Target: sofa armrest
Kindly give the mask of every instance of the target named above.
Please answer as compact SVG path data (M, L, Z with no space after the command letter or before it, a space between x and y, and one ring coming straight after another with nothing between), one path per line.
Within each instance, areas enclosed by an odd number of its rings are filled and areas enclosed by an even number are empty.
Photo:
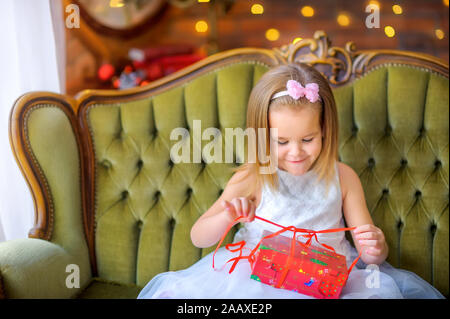
M84 263L77 263L77 258L71 255L61 247L53 243L39 239L26 238L12 240L0 243L0 278L2 278L2 283L0 280L0 293L3 289L6 298L71 298L80 292L85 287L73 288L67 287L66 281L69 276L69 286L73 286L76 281L71 279L76 275L76 271L71 270L66 273L66 266L73 264L78 265L80 278L91 271L80 269ZM77 281L81 283L88 282L91 278L81 278Z

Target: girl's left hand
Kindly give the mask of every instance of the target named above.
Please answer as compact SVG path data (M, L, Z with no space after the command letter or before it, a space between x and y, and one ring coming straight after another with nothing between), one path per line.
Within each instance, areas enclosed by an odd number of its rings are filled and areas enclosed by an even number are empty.
M353 230L355 237L361 247L364 246L368 248L364 250L366 253L373 256L378 256L382 255L385 251L385 238L383 232L377 227L371 224L366 224L357 227Z

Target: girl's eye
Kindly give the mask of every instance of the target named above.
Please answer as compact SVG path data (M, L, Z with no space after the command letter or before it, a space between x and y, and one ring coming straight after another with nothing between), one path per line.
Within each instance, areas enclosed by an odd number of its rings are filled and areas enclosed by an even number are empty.
M314 139L312 138L307 140L305 139L301 140L306 143L308 143L312 141ZM279 145L284 145L288 143L288 141L283 142L279 141L278 142Z

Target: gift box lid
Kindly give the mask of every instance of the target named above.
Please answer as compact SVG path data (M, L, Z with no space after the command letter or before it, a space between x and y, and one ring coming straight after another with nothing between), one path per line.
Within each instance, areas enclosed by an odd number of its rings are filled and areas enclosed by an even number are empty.
M317 265L317 267L330 269L340 273L347 273L346 257L345 256L319 246L316 244L311 244L307 247L301 244L299 240L295 240L294 258L296 259L291 266L297 267L306 262L310 262ZM274 264L281 265L285 265L290 252L292 241L292 237L290 238L282 235L278 235L273 237L263 239L259 247L260 252L267 250L273 251L270 253L266 251L263 255L267 258L270 254L270 258ZM264 237L273 233L265 229L262 236Z

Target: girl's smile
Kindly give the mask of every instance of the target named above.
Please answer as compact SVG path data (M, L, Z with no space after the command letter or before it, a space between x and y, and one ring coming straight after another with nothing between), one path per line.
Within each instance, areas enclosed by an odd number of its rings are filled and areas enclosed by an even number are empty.
M292 160L286 160L289 162L294 164L298 164L303 162L306 160L304 159L302 160L294 160L296 161Z
M278 145L278 168L285 170L294 175L302 175L310 169L320 154L322 147L322 131L320 125L320 112L314 106L300 107L293 107L283 106L269 111L269 127L278 129L278 136L271 136Z

